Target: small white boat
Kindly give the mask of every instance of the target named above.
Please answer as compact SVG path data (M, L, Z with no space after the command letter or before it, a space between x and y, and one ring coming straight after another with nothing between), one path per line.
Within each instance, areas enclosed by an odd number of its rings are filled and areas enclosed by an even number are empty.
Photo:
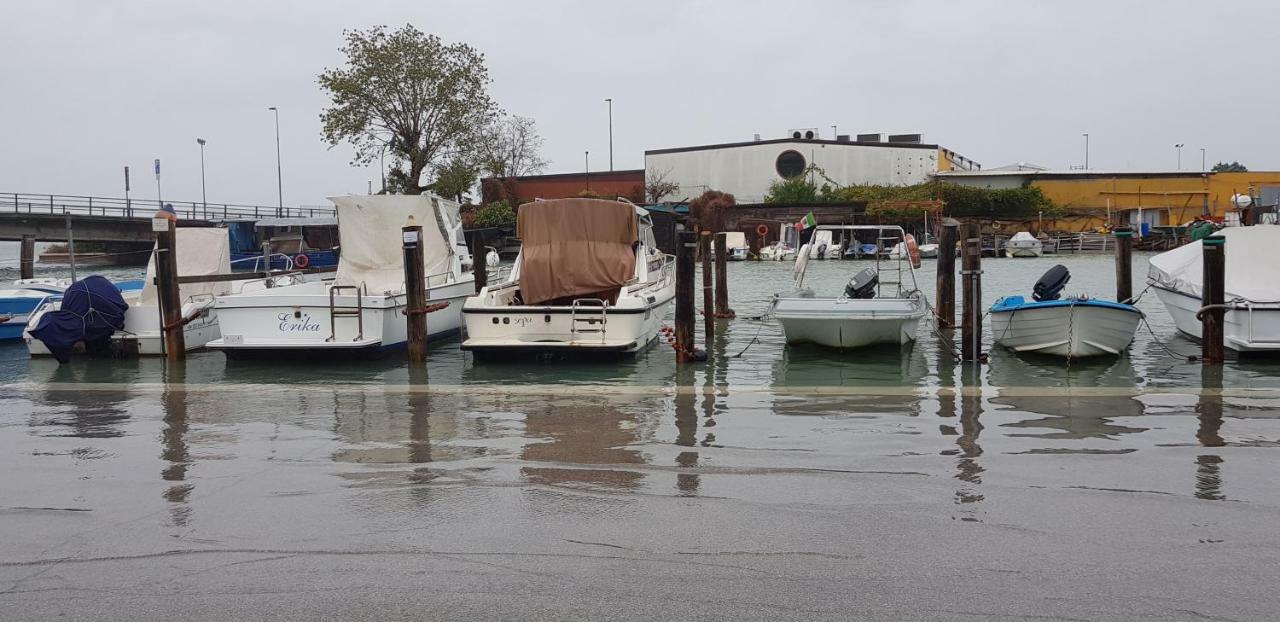
M1225 238L1225 252L1224 299L1230 307L1224 315L1224 346L1239 352L1280 352L1280 278L1275 277L1280 264L1280 225L1257 225L1245 227L1227 227L1216 233ZM1196 316L1202 307L1203 249L1201 240L1151 257L1148 278L1158 297L1165 306L1180 331L1196 339L1201 338L1201 322Z
M795 258L796 250L799 244L799 232L791 226L783 225L780 230L781 239L776 243L763 247L760 252L761 259L767 261L789 261Z
M726 238L727 255L726 259L730 261L742 261L748 259L749 247L744 233L740 231L729 231L724 234Z
M835 242L833 235L833 230L819 226L812 236L808 245L810 259L839 259L842 253L840 245Z
M829 347L846 349L881 344L905 344L915 340L919 321L926 313L925 302L915 283L914 270L909 259L877 260L875 267L862 270L850 281L841 297L817 298L803 283L810 255L808 246L801 248L794 273L795 292L774 298L772 313L782 326L788 344L812 343ZM859 229L876 231L877 240L904 239L906 234L900 227L884 225L842 225L838 226L820 226L816 235L823 232L823 227L838 227L851 232ZM911 280L904 283L904 271Z
M35 278L15 280L12 286L0 289L0 341L21 339L31 315L47 302L60 296L71 282L67 279Z
M1012 236L1005 244L1006 255L1010 257L1040 257L1042 254L1042 242L1027 231L1020 231Z
M523 245L512 269L503 282L493 282L465 302L463 311L467 334L461 348L484 358L522 353L631 355L656 342L665 314L675 295L674 260L656 247L649 212L628 202L577 198L530 202L519 207L517 228Z
M314 280L218 297L215 308L221 320L221 337L208 343L209 348L221 350L230 358L371 358L405 346L407 338L406 310L408 306L404 276L402 226L411 221L422 226L423 267L428 304L447 303L446 307L427 314L428 337L441 337L459 332L462 301L474 291L474 275L462 269L465 247L455 244L461 225L457 204L435 195L350 196L331 198L337 208L341 252L336 273L331 280Z
M1122 354L1131 343L1143 315L1135 306L1117 302L1078 297L1058 299L1070 276L1069 271L1062 265L1052 267L1033 287L1033 301L1020 296L1009 296L997 300L990 310L993 333L997 344L1018 352L1031 352L1073 358Z

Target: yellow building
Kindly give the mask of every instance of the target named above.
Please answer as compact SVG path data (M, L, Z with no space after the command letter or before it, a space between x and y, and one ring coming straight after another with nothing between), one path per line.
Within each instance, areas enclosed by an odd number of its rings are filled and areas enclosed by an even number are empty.
M1016 166L991 170L940 172L935 175L941 181L975 187L998 188L1037 187L1054 203L1066 211L1064 217L1044 220L1043 228L1047 230L1080 231L1097 228L1109 224L1127 224L1136 228L1143 222L1152 227L1181 225L1198 217L1207 216L1217 219L1232 219L1239 214L1231 199L1235 194L1248 194L1261 206L1275 206L1280 195L1280 172L1207 173L1183 171L1140 172L1070 171L1050 171L1028 166Z

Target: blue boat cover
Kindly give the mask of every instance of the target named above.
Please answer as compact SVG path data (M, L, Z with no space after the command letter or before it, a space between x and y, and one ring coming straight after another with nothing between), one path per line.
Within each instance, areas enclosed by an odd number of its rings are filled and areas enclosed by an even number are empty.
M996 301L991 308L992 313L1010 312L1020 310L1039 309L1044 308L1074 306L1087 306L1102 307L1135 312L1140 312L1136 307L1112 301L1084 298L1072 298L1047 301L1027 301L1023 296L1007 296Z
M115 331L123 329L125 315L128 305L123 299L119 289L104 277L95 275L73 283L64 291L60 309L43 314L36 328L29 330L32 336L42 341L59 362L66 363L76 343L83 341L87 346L102 345Z

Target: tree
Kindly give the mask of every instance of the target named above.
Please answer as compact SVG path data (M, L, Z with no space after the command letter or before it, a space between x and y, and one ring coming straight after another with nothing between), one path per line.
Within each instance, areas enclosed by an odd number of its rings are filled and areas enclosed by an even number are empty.
M365 31L345 30L346 43L341 49L347 58L345 67L324 70L317 79L331 101L321 115L323 137L332 147L346 140L356 149L352 165L369 165L385 146L396 159L391 174L402 181L404 191L415 194L425 189L421 184L423 172L453 157L473 155L479 129L487 126L498 112L486 89L490 79L481 53L463 43L448 44L407 24L390 34L383 25Z
M530 118L513 115L500 118L485 128L480 142L479 153L480 167L488 174L499 180L503 189L503 198L513 201L518 200L514 195L516 178L541 172L548 163L540 155L542 140L537 132L535 121Z
M427 187L433 192L443 197L450 198L462 203L464 194L468 192L475 186L478 176L478 166L469 158L459 155L433 166L435 180Z
M1224 172L1248 172L1248 169L1243 165L1236 161L1232 161L1231 163L1219 162L1213 166L1210 170L1215 173Z
M671 168L666 171L656 172L651 176L646 173L644 189L644 194L650 203L659 203L667 196L674 194L680 191L680 185L675 182L669 181L668 178L672 172Z
M736 203L735 195L714 190L709 190L690 202L689 209L691 214L704 231L719 232L725 230L728 218L728 213Z

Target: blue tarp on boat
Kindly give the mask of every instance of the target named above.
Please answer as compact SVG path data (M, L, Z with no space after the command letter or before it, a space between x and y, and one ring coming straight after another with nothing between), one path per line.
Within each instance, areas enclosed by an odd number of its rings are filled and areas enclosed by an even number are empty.
M32 336L42 341L59 362L66 363L76 343L83 341L89 347L104 344L115 331L123 329L125 312L129 308L117 287L104 277L94 275L74 283L67 288L63 295L60 309L43 314L36 328L29 330Z

